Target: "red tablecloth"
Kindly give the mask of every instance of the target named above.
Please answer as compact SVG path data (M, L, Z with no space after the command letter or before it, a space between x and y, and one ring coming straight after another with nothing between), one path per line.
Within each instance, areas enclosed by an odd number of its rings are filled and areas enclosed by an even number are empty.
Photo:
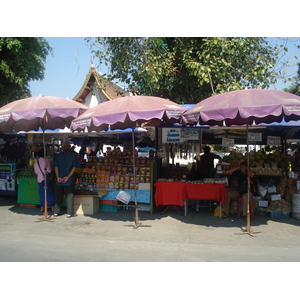
M177 205L182 206L184 205L185 193L185 182L173 182L161 181L157 181L154 185L156 188L155 194L155 198L156 206L161 205Z
M203 184L194 184L186 183L185 186L185 198L188 199L207 200L211 200L220 201L224 206L225 204L226 190L224 184L205 183Z
M226 189L224 184L215 184L211 183L199 184L193 184L181 182L175 182L159 181L154 184L156 188L155 194L155 198L156 206L161 205L176 205L183 206L185 199L209 200L220 201L225 206Z

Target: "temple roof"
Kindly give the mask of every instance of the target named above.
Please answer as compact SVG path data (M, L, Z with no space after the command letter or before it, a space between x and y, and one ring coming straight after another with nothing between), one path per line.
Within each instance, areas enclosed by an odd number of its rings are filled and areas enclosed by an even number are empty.
M83 103L85 102L85 99L90 92L92 90L96 88L102 92L107 100L111 100L125 95L126 96L130 94L129 92L125 91L122 87L115 83L109 80L99 72L92 66L91 67L81 88L77 94L73 99L74 100Z

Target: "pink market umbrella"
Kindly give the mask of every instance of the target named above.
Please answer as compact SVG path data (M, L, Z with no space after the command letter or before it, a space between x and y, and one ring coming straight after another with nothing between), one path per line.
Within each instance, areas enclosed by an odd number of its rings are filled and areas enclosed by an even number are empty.
M141 126L157 126L164 122L165 123L175 123L179 122L181 115L186 109L179 105L169 100L163 98L151 96L126 96L102 103L90 109L74 120L72 121L71 130L76 131L83 131L86 129L90 132L94 131L109 130L132 128L132 134L133 164L134 181L136 174L134 148L134 128ZM134 188L135 216L135 224L134 228L138 228L141 224L138 217L138 209L136 197L136 191Z
M251 89L247 90L239 90L212 96L200 102L192 108L183 113L181 121L182 125L194 125L199 122L202 125L208 125L212 126L217 125L221 126L242 125L246 125L247 131L247 135L248 169L249 167L249 153L248 130L249 125L256 124L286 121L295 121L300 120L300 97L293 94L277 90L263 89ZM252 235L250 227L249 196L248 192L247 225L244 233ZM250 190L250 180L248 177L248 191Z
M46 153L44 139L44 130L53 130L58 128L63 129L67 126L69 128L72 121L74 119L85 111L89 109L89 107L75 101L63 98L52 96L39 96L37 97L32 97L14 101L0 108L0 131L4 133L23 131L38 130L41 128L43 132L44 156L46 158ZM44 219L48 219L47 208L46 179L45 181L45 200ZM46 174L46 170L44 170L44 174Z
M182 124L188 124L193 125L197 123L210 125L212 126L216 125L223 126L252 124L254 121L256 124L265 123L280 122L284 120L287 122L292 120L295 121L300 119L300 97L289 93L277 90L261 89L251 89L247 90L239 90L212 96L200 102L186 112L182 116Z
M108 130L109 128L113 130L118 129L134 128L138 126L157 126L163 122L168 123L174 123L179 121L181 115L186 109L179 105L169 100L163 98L150 96L126 96L102 103L90 109L72 122L71 129L78 131L83 131L86 127L89 132L95 131Z

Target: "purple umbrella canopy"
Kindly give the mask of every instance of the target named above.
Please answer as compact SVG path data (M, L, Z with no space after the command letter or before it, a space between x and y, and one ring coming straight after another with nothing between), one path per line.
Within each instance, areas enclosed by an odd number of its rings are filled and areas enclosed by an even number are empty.
M52 130L59 128L62 129L66 127L70 127L71 121L90 108L73 100L52 96L39 96L37 97L32 97L14 101L0 108L0 131L4 133L16 131L16 132L21 131L39 130L40 127L43 131L47 129Z
M43 139L44 157L46 160L46 152L44 138L44 130L64 129L66 127L70 128L71 121L90 108L73 100L52 96L39 96L37 97L32 97L14 101L0 108L0 131L4 133L12 132L27 131L33 130L37 131L41 128L43 131ZM44 218L41 220L48 220L49 218L47 210L47 193L46 180L44 180L45 184ZM44 169L44 174L46 174L46 169Z
M128 96L101 103L90 109L74 120L72 121L71 130L76 131L83 131L86 129L90 132L94 131L111 130L132 128L132 139L133 167L134 183L136 174L135 165L134 128L140 126L159 126L162 122L167 123L174 123L179 122L182 114L186 109L176 103L163 98L150 96ZM140 226L148 226L139 224L138 207L136 196L136 187L134 187L135 219L134 229Z
M250 89L248 90L239 90L216 95L210 97L200 102L192 108L185 112L182 116L182 124L186 125L187 124L193 125L199 123L213 126L216 125L222 126L223 125L229 126L234 125L244 125L248 123L250 125L254 122L257 124L264 123L268 123L294 120L295 121L300 119L300 97L296 95L278 90L264 89Z
M239 90L212 96L200 102L192 108L183 113L181 121L182 125L194 125L199 122L202 125L208 125L212 126L217 125L221 126L242 125L246 125L247 131L247 162L249 168L249 154L248 127L253 124L268 123L285 121L287 122L300 120L300 97L293 94L277 90L263 89L250 89L248 90ZM249 196L250 186L250 176L248 176L248 188L247 219L247 224L246 229L242 232L254 236L250 228Z
M81 115L72 122L71 126L71 130L82 131L87 128L89 132L94 131L108 130L109 128L113 130L118 129L134 128L138 126L157 126L163 122L168 123L174 123L178 122L182 114L186 109L178 104L169 100L163 98L150 96L125 96L127 97L122 97L109 101L101 103Z

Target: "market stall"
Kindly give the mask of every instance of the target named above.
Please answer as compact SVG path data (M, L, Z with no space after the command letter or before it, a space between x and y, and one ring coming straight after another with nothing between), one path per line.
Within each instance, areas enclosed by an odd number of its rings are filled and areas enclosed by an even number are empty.
M133 162L132 151L122 151L118 146L113 150L108 150L100 156L87 155L87 161L81 161L81 167L76 169L76 174L77 178L75 186L75 191L74 206L78 214L92 214L99 211L108 211L113 212L122 209L131 209L133 205L133 193L135 187L137 190L137 196L140 210L149 211L153 212L152 206L152 178L153 158L145 154L141 157L138 157L138 152L135 153L136 159L136 176L134 182L133 175ZM33 165L35 160L34 155L43 145L38 143L39 139L39 134L29 134L27 154L28 152L28 162L26 166L18 171L17 175L18 179L18 204L22 206L39 206L39 201L38 186L36 176L33 170ZM52 163L56 150L57 152L61 143L57 138L59 135L55 132L56 144L53 144L53 134L48 133L46 139L48 143L46 145L48 157ZM126 205L115 198L122 189L131 196L131 201ZM124 140L118 140L118 144L126 144L126 139ZM92 141L104 142L99 135L97 139ZM53 187L55 186L54 174L51 176ZM61 139L67 138L62 134ZM62 206L66 206L65 199ZM97 206L95 203L95 198L97 198ZM71 133L68 138L73 138ZM117 142L117 136L115 138Z
M300 125L298 121L291 124L264 124L264 126L252 126L249 135L249 166L256 174L253 180L255 187L254 199L253 200L256 214L268 216L275 218L285 217L291 215L285 212L288 210L292 211L292 202L298 192L297 187L299 167L299 158L297 159L298 150L293 139L294 145L288 152L289 145L288 138L296 138L299 131ZM168 161L168 164L162 162L159 177L164 183L158 182L155 184L156 190L155 199L157 208L161 205L168 206L172 205L183 206L184 202L185 196L180 196L181 191L175 196L168 197L168 195L173 194L172 190L180 189L181 181L186 181L191 169L190 167L195 161L195 156L203 154L194 146L202 144L203 146L208 144L222 152L222 158L216 166L214 180L222 179L226 180L225 189L236 189L236 181L234 177L228 174L228 170L238 166L241 161L247 161L246 141L246 130L245 126L232 126L230 127L218 127L207 129L201 129L201 135L199 132L198 140L179 140L181 135L180 128L170 129L165 134L161 133L162 137L161 150L160 156L162 160ZM172 144L170 140L164 139L164 136L168 136L168 132L174 135L176 132L178 140ZM237 202L232 202L231 214L236 213L237 207ZM189 201L187 207L195 208L195 205ZM285 208L281 205L275 205L275 203L285 203ZM209 199L209 195L206 198L206 203ZM290 151L294 156L288 154ZM168 184L173 187L167 187ZM201 184L204 185L202 180Z
M90 157L84 169L80 170L80 176L76 185L76 192L81 194L90 191L101 195L100 211L118 211L121 206L126 209L134 205L134 188L137 192L137 201L139 204L141 210L150 211L152 202L152 186L151 188L153 161L150 157L138 157L138 151L135 152L135 159L136 177L133 176L133 162L132 151L122 151L118 148L107 152L105 157ZM123 190L131 196L130 201L125 208L123 203L117 201L117 196L121 189Z
M212 126L221 126L246 125L247 155L247 165L249 170L250 159L249 142L249 128L253 123L258 124L286 121L285 122L300 120L299 109L300 97L283 91L262 89L251 89L247 90L238 90L212 96L202 101L186 112L182 116L182 125L206 124ZM242 233L253 235L250 226L250 211L249 207L250 199L250 176L247 177L247 225Z

